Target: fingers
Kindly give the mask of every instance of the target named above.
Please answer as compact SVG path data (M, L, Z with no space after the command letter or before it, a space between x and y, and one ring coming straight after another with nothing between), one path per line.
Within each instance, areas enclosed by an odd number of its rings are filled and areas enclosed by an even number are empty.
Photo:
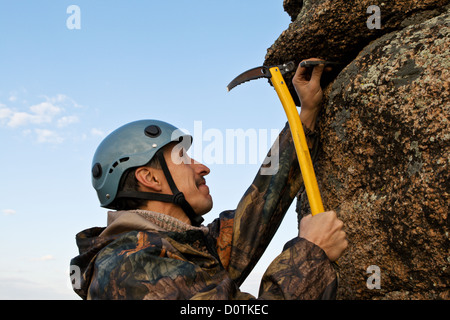
M321 61L321 59L315 58L310 58L302 61L301 62L298 67L294 76L293 81L309 81L313 79L314 76L314 81L317 81L317 76L320 81L320 77L324 69L324 65L319 65L313 68L312 75L310 71L311 68L307 67L302 67L301 64L304 61Z
M307 68L305 67L301 67L300 64L299 65L294 76L293 81L307 81L309 80L307 76L308 75Z
M334 236L334 241L336 245L337 256L339 257L342 253L348 246L347 234L344 230L344 222L336 217Z
M344 230L344 222L338 218L336 212L331 211L327 213L329 213L330 217L330 236L328 245L325 246L325 251L330 261L336 261L343 253L348 246L348 242L346 233Z
M309 215L303 218L300 224L299 236L308 240L314 243L323 249L331 261L336 261L342 254L348 245L347 237L344 228L344 223L339 219L334 211L329 211L327 212L320 213L314 216Z
M314 67L312 72L310 81L314 81L315 82L320 83L320 80L325 67L325 65L323 64L317 65L319 66Z

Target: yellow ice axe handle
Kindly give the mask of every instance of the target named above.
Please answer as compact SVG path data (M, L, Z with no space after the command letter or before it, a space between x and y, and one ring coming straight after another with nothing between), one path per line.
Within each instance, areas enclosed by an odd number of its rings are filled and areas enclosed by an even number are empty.
M269 68L271 75L271 81L280 99L286 113L298 159L300 168L309 202L312 215L324 212L324 209L314 170L305 135L297 109L292 97L280 71L278 67Z

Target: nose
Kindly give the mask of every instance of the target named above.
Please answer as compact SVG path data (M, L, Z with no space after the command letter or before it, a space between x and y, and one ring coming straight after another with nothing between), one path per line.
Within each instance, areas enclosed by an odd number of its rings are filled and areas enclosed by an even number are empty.
M197 160L192 159L192 164L191 164L194 168L195 172L201 176L205 176L209 174L210 173L210 169L205 165L201 163L196 161Z

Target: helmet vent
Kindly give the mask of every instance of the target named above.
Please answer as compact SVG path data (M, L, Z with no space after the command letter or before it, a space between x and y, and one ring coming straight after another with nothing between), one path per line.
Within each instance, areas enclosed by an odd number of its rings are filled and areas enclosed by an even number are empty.
M125 162L129 160L129 157L126 157L119 159L119 161L114 162L111 169L109 171L110 175L114 170L114 168L115 168L120 164L118 163L122 163Z
M161 130L159 126L153 125L149 125L151 126L146 127L144 131L147 136L152 138L156 138L157 137L161 134Z
M100 178L102 174L102 168L100 164L101 163L97 163L93 166L92 171L92 176L96 179Z

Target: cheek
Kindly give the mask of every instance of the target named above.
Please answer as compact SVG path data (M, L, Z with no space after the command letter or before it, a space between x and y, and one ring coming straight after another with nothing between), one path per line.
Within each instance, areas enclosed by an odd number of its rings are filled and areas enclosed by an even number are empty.
M186 194L191 193L196 189L196 185L191 170L185 169L181 169L180 167L180 169L173 173L172 174L176 187L177 186L178 190Z

